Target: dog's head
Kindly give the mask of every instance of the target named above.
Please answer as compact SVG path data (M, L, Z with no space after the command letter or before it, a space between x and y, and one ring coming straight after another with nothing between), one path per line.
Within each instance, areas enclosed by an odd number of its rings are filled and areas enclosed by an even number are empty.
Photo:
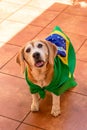
M21 66L21 71L22 69L23 73L26 67L26 65L30 68L36 67L34 68L40 69L46 65L48 63L53 65L54 63L54 59L57 53L57 47L53 44L45 40L39 40L37 41L32 41L27 43L20 51L17 56L17 64L18 62Z

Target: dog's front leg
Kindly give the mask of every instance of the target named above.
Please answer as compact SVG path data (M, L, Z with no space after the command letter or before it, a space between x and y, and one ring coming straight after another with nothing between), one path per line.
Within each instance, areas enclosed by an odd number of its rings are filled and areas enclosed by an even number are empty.
M39 111L39 98L38 94L32 94L32 99L31 110L32 112L37 111Z
M51 114L56 117L57 116L61 113L60 110L60 96L55 96L57 95L52 94L52 107Z

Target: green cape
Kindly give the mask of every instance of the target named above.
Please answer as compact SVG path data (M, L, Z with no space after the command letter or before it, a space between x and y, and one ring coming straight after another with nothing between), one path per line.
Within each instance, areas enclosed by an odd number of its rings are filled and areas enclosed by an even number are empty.
M75 68L76 61L75 54L73 47L69 39L62 31L58 26L56 26L53 31L51 35L57 33L58 35L62 35L62 37L66 39L66 57L62 57L58 55L55 57L54 62L54 74L52 80L48 86L45 86L42 88L39 86L35 84L34 84L29 80L28 75L27 69L26 67L25 74L25 78L30 88L30 92L33 94L38 93L42 99L43 97L44 99L46 90L53 93L58 96L59 95L60 95L70 88L75 87L77 84L74 79L73 77L73 73Z

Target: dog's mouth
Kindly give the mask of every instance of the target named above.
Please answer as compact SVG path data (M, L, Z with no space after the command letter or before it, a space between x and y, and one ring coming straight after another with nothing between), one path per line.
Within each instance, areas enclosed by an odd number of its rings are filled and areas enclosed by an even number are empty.
M43 60L38 60L35 64L36 67L43 67L45 63Z

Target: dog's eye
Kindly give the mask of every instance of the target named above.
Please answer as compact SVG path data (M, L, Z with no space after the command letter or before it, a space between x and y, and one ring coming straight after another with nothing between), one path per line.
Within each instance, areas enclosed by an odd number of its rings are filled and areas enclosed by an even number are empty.
M31 50L31 48L27 48L26 51L28 54Z
M39 43L37 47L40 48L42 48L43 45Z

